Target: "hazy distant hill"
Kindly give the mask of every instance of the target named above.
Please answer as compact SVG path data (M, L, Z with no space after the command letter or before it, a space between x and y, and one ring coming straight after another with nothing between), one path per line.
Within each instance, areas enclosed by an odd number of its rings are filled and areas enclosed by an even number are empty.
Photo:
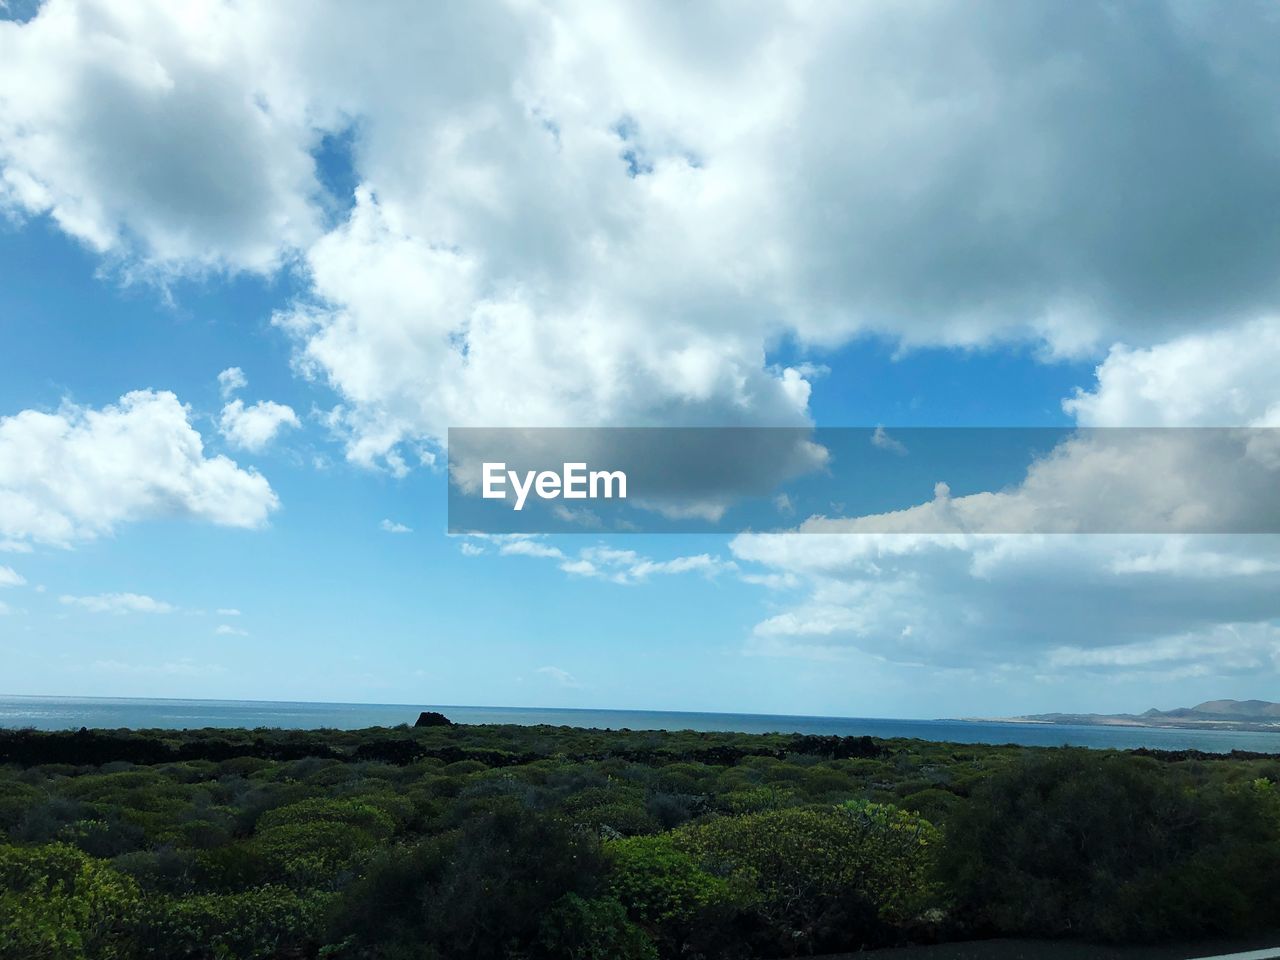
M1152 708L1141 714L1080 714L1058 713L1040 714L1009 718L1017 722L1061 723L1138 726L1197 727L1250 730L1280 730L1280 703L1258 700L1242 700L1223 699L1203 702L1195 706L1163 710Z
M1207 701L1190 708L1178 708L1168 711L1163 711L1153 708L1145 712L1143 717L1169 717L1209 719L1254 719L1261 720L1280 717L1280 703L1257 700L1247 700L1241 701L1226 699Z

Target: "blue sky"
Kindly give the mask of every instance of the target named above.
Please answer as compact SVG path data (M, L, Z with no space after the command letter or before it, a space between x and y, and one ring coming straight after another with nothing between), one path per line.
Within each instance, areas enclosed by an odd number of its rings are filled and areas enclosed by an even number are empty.
M1164 706L1273 692L1280 655L1277 549L1272 538L1001 538L956 544L917 538L588 535L511 540L446 537L446 484L436 456L449 425L783 425L864 426L1280 425L1277 240L1253 205L1266 205L1280 152L1268 96L1279 78L1255 30L1204 22L1186 8L1024 8L1008 23L997 5L851 13L761 9L730 33L711 11L685 22L662 7L621 8L614 21L577 6L555 18L537 6L429 14L410 5L326 14L218 6L180 15L162 5L50 1L0 32L0 492L0 692L642 708L921 717ZM1181 85L1185 102L1142 106L1160 82Z

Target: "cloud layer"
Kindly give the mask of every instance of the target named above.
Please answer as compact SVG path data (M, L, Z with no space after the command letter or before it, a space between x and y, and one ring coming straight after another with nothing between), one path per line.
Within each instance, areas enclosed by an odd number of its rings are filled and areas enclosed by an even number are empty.
M770 349L787 340L824 346L873 332L909 345L1028 340L1065 353L1126 341L1135 350L1220 325L1252 322L1280 308L1279 240L1271 225L1280 143L1274 118L1280 26L1263 3L1239 3L1228 22L1190 4L1081 2L1047 9L922 3L686 9L675 5L454 7L238 6L50 0L28 24L0 24L0 160L7 206L22 213L49 212L66 231L133 267L201 272L212 267L264 271L301 257L310 290L276 320L296 343L299 369L339 395L331 419L355 461L408 468L453 424L805 423L809 391L804 368L771 366ZM349 165L355 199L327 193L315 157ZM1079 407L1103 417L1101 398Z

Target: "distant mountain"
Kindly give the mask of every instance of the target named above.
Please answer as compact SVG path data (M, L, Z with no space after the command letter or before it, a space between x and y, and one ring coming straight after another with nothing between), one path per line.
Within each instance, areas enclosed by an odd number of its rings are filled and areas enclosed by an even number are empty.
M1153 707L1141 716L1153 718L1157 717L1203 719L1266 720L1280 718L1280 703L1258 700L1247 700L1241 701L1226 699L1207 701L1190 708L1177 708L1164 712Z
M1245 730L1280 730L1280 703L1260 700L1242 700L1222 699L1203 702L1193 707L1184 707L1167 710L1152 708L1141 714L1084 714L1050 713L1007 718L1008 722L1088 724L1092 725L1162 727L1194 727Z

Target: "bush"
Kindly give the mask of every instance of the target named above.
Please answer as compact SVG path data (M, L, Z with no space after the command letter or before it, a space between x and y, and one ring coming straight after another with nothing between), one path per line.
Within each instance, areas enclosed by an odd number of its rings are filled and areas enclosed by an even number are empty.
M365 831L339 822L319 820L314 822L282 824L260 832L250 846L253 856L260 857L267 876L298 887L334 887L351 868L358 855L377 847L377 839Z
M139 956L167 960L186 957L208 957L217 960L255 960L273 957L282 949L293 948L318 937L328 899L322 894L301 895L285 887L265 886L236 894L206 894L183 897L155 897L149 898L137 924L136 940Z
M629 920L623 906L611 898L585 899L573 893L566 895L553 906L541 924L538 946L540 954L550 960L657 960L658 955L654 944L643 931Z
M855 802L833 809L818 810L794 808L718 819L678 829L671 837L676 848L689 854L702 868L751 893L751 906L773 950L785 951L835 950L882 942L892 938L891 926L913 919L926 909L937 894L931 878L939 834L929 822L892 806Z
M678 927L689 923L711 906L733 904L734 896L729 882L702 869L690 854L676 848L669 835L648 837L637 837L613 841L606 847L610 863L609 886L612 894L643 922L660 927Z
M481 960L500 960L528 952L547 932L540 925L554 905L570 892L590 900L602 891L603 857L594 835L563 819L528 810L504 800L477 814L459 830L414 846L392 850L372 861L364 877L347 891L335 914L332 933L334 939L354 939L358 947L376 944L395 956L433 955Z
M464 827L446 871L428 899L427 939L438 947L443 956L500 960L529 946L538 935L540 918L567 892L590 898L600 891L604 869L603 855L596 837L562 819L505 804Z
M1192 791L1156 761L1067 749L1031 757L991 779L953 816L944 863L961 911L1001 933L1139 940L1221 933L1237 934L1273 922L1280 892L1280 816L1271 784L1234 789L1206 786Z
M630 916L648 930L665 957L733 956L735 948L746 951L746 938L738 925L751 893L735 889L729 882L702 869L691 855L674 847L670 834L623 839L610 842L606 848L610 864L609 888L615 899L625 906Z
M16 827L23 819L27 811L38 803L42 797L42 791L33 786L15 781L0 780L0 834L6 833Z
M395 819L379 806L364 799L333 799L326 797L313 797L270 810L262 814L257 823L256 830L262 832L282 827L321 822L341 824L361 830L374 837L385 838L395 832Z
M68 844L53 844L29 848L0 845L0 955L9 960L114 960L133 956L127 934L139 908L140 894L134 882Z

